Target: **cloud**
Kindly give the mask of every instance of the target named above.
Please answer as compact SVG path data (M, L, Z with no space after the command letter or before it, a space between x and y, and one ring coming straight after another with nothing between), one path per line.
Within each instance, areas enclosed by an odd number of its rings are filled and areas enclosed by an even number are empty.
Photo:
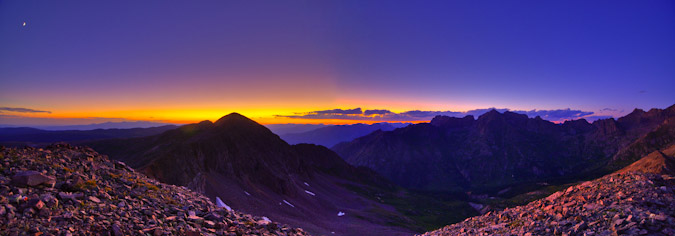
M275 115L279 117L305 119L327 119L350 120L385 121L428 121L439 115L455 117L463 117L469 115L477 117L491 110L496 110L501 113L508 111L516 113L525 114L529 117L534 117L539 116L543 119L556 122L567 120L578 119L588 117L596 113L590 111L574 110L569 108L565 109L547 110L514 110L503 108L494 108L476 109L462 112L458 111L432 111L412 110L398 113L392 112L386 109L376 109L366 110L362 112L361 108L353 109L338 109L314 111L303 113L296 113L293 115ZM592 118L598 118L598 115Z
M593 112L577 110L572 110L569 108L566 109L548 110L542 110L520 111L512 111L512 112L524 114L528 115L530 117L534 117L539 116L543 119L553 121L557 121L577 119L595 114Z
M325 110L309 112L311 113L320 115L324 114L337 115L346 115L357 114L361 114L363 113L361 109L362 108L356 108L352 109L345 109L347 110L339 109Z
M26 108L18 108L4 107L0 107L0 112L7 111L11 112L30 113L52 113L49 111L38 110Z
M382 115L390 113L392 113L391 111L387 110L381 110L375 109L373 110L365 110L363 114L366 116L378 115Z
M614 112L618 111L618 109L606 108L604 108L599 111L605 111Z

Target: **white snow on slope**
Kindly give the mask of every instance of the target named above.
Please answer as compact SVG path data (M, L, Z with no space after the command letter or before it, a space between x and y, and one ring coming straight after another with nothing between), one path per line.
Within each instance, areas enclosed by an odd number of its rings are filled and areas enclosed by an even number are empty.
M293 205L287 201L285 200L283 200L284 203L292 207L294 207L294 205Z
M316 194L307 190L305 190L306 193L310 195L315 196Z
M343 216L346 214L343 212L339 211L337 215L337 216L341 217L339 216Z
M302 182L304 183L304 185L308 186L310 185L306 182Z
M243 192L248 196L251 196L251 194L246 191Z
M233 210L230 208L232 207L230 207L223 202L219 197L216 197L216 204L218 207L222 207L229 211Z

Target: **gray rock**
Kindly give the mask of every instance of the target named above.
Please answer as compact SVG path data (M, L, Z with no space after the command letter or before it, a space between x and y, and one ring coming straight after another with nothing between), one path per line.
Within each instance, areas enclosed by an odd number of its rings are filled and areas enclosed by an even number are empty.
M18 186L35 186L43 184L54 187L56 180L54 177L46 176L39 172L35 171L23 171L16 174L12 177L11 183Z

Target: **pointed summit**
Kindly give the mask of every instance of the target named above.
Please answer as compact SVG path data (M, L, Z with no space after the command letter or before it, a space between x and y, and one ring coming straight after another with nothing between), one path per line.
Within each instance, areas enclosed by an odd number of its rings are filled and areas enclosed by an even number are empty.
M496 115L503 114L501 113L494 108L492 108L492 109L484 114L483 115L493 116Z
M478 117L477 121L482 122L486 122L496 120L502 120L503 116L503 113L501 113L494 108L491 109L491 110L483 114Z

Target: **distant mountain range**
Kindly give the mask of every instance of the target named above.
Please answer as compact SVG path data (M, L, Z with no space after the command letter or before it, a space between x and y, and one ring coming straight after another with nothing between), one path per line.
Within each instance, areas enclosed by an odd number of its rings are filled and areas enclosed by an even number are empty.
M269 129L274 133L278 135L293 133L299 133L306 132L320 128L329 126L331 125L319 124L299 124L289 123L287 124L268 124L264 126L268 128Z
M177 124L164 123L145 121L126 121L124 122L108 122L91 124L83 125L75 125L53 126L27 126L5 125L0 124L0 128L21 128L26 127L44 130L56 131L75 130L83 130L106 129L122 129L143 128L147 128L165 126L174 126Z
M332 125L298 133L285 133L279 134L282 139L291 144L307 143L321 145L327 147L331 147L338 143L343 142L350 141L354 139L368 134L377 130L388 131L407 126L409 123L385 123L377 123L369 125L365 124L339 125Z
M156 127L146 128L114 129L75 130L52 131L33 128L0 128L0 144L11 146L36 145L44 145L56 142L65 142L76 143L85 141L89 141L105 139L142 137L159 134L168 130L174 129L178 126L170 125Z
M621 168L654 151L667 147L675 142L675 105L664 109L653 109L647 112L638 109L619 119L604 119L589 123L584 119L555 124L537 117L529 118L525 115L508 112L500 113L493 110L478 117L468 116L461 118L437 116L429 123L417 124L391 131L377 131L349 142L341 143L332 148L351 165L369 167L396 183L408 188L433 191L473 191L495 193L500 190L539 182L556 181L568 181L602 175Z
M185 186L205 194L212 199L218 198L231 207L253 214L266 216L273 220L300 227L314 234L363 235L405 235L423 229L411 218L420 214L431 215L441 221L457 221L476 213L467 203L450 204L444 203L431 207L437 200L427 198L423 199L408 193L367 168L357 168L348 164L332 151L325 147L309 144L289 145L265 127L241 115L234 113L223 117L214 123L207 121L188 125L156 135L141 138L106 140L87 143L92 148L115 159L121 160L140 171L165 183ZM398 209L396 203L407 209L425 204L425 209L406 210L407 214ZM454 218L439 218L444 214L439 211L451 212Z

